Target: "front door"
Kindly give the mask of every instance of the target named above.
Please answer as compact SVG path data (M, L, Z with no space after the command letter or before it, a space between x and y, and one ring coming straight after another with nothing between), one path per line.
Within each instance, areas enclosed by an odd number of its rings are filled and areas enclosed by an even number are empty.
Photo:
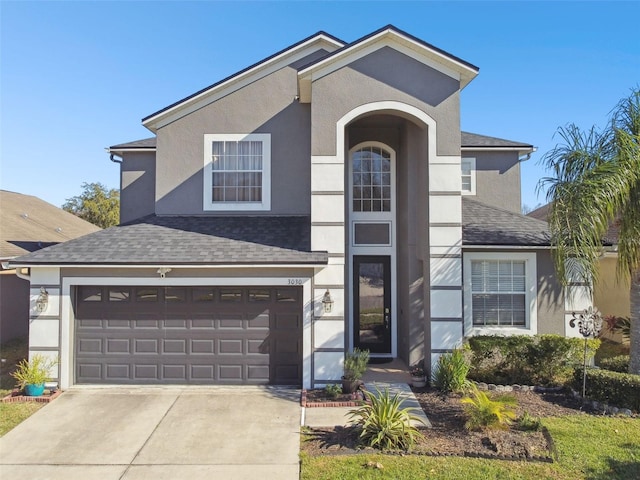
M354 348L367 349L373 354L392 354L391 343L392 320L391 303L391 256L371 255L354 255L353 260L354 317Z

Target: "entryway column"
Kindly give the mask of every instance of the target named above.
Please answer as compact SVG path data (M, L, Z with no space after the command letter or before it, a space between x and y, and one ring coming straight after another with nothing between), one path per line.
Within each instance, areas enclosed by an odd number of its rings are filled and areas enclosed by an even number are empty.
M440 355L460 346L463 338L462 285L462 214L461 191L461 158L457 156L438 156L432 153L429 156L429 218L430 304L431 372ZM435 148L430 145L430 152L434 152Z
M325 267L316 269L314 277L314 287L313 294L314 304L312 324L312 385L322 385L341 378L345 347L345 219L344 162L336 156L311 156L311 251L327 251L329 255L329 264ZM331 312L325 312L322 301L327 289L334 303Z

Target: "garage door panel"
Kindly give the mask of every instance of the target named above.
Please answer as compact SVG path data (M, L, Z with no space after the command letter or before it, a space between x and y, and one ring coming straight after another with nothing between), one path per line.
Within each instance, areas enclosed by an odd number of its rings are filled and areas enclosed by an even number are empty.
M191 380L198 381L215 381L215 365L190 365L190 376Z
M136 364L133 371L134 373L134 380L146 381L153 380L159 380L159 369L157 364Z
M130 340L121 338L110 338L106 340L106 344L105 354L109 355L114 354L131 353L130 344Z
M215 319L211 317L198 317L194 315L190 322L190 328L196 330L210 330L215 329Z
M216 353L215 348L215 341L212 339L190 339L190 353L195 355L204 354L212 354Z
M257 288L181 287L169 292L175 298L166 304L164 287L90 287L86 302L76 299L76 383L155 384L161 383L182 384L300 384L302 359L301 306L299 288L261 287Z
M187 353L187 339L162 339L162 353L164 354L171 355L175 354L184 355Z
M103 342L101 338L83 338L78 341L78 353L95 354L99 354L103 353Z
M129 379L130 375L130 371L131 365L127 363L107 363L106 368L105 380L124 380Z

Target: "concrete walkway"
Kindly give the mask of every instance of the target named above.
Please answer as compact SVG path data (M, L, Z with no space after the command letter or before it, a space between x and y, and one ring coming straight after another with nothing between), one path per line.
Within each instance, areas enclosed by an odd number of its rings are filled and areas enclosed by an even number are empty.
M81 389L68 391L19 425L0 439L0 472L2 478L109 480L174 479L295 480L299 475L299 429L300 421L299 390L278 388L241 387L171 388L153 388Z
M320 427L343 426L348 425L350 417L347 413L355 407L313 407L311 408L303 408L302 424L309 427ZM422 421L413 421L412 425L432 427L428 419L408 384L404 383L372 382L366 384L367 389L371 394L376 394L376 388L382 392L387 388L392 396L397 393L403 401L403 407L411 407L416 409L411 413Z

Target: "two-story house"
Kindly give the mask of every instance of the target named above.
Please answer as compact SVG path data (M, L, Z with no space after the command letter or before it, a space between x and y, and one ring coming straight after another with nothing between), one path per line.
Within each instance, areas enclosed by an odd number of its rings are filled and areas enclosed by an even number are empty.
M59 380L63 389L75 384L258 384L263 383L317 386L341 379L344 353L357 347L369 349L373 357L402 359L408 364L424 359L429 366L443 353L460 346L465 336L481 333L566 333L566 312L589 302L579 286L569 302L554 278L546 223L520 215L520 164L535 148L529 144L460 131L460 91L479 74L477 67L390 25L348 44L322 31L141 120L155 137L112 146L108 150L121 169L121 225L14 260L14 265L30 273L33 299L30 351L60 356ZM40 312L34 307L42 286L48 291L48 306Z

